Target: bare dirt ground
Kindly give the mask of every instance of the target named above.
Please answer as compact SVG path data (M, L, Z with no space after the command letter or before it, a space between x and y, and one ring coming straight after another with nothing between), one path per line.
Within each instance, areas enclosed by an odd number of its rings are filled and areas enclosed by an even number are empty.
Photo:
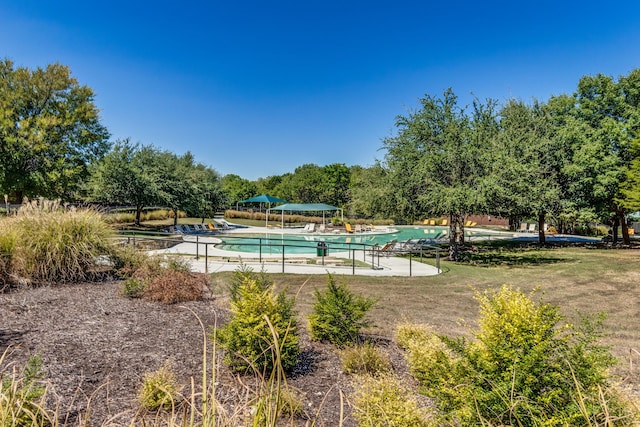
M21 364L31 355L40 354L47 378L55 394L63 424L75 425L90 405L90 426L129 425L137 410L136 394L145 373L153 372L169 360L180 383L185 385L187 396L191 377L199 385L202 371L203 334L196 314L207 328L228 318L228 301L210 295L201 301L168 306L124 297L119 292L119 281L14 290L0 294L0 354L9 348L8 362ZM306 415L295 421L295 425L304 425L310 418L319 426L338 426L340 413L340 390L344 391L345 426L355 426L348 403L348 394L351 390L351 379L342 372L339 359L333 346L311 342L301 326L302 357L299 365L290 377L289 384L300 391ZM220 362L217 376L219 400L229 406L238 406L243 390L240 382L247 382L233 375ZM391 342L383 340L379 343L389 355L395 368L406 371L402 355Z

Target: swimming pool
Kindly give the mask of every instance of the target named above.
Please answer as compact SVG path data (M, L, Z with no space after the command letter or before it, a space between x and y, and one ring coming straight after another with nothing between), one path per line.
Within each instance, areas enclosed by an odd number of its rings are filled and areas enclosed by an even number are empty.
M377 245L381 246L393 240L400 241L423 239L435 240L448 237L449 228L433 226L429 227L401 226L385 232L331 235L332 234L285 234L281 233L241 234L218 236L223 242L215 246L220 249L231 251L271 254L281 254L283 250L288 254L307 254L316 252L319 243L322 242L327 245L329 251L347 251L353 249L362 249ZM467 235L478 235L482 232L474 231L466 231ZM491 233L485 233L487 237Z

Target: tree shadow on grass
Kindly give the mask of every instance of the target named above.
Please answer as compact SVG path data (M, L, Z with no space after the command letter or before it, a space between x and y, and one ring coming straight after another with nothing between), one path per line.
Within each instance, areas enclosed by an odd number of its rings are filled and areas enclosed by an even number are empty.
M537 249L517 248L502 249L488 248L473 248L460 254L460 262L467 263L474 265L490 267L493 266L532 266L547 265L573 261L573 259L558 256L554 256L551 253Z

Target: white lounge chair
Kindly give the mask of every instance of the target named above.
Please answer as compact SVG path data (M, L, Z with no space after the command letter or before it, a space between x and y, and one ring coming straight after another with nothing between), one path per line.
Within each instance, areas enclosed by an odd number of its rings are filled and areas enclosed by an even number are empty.
M536 224L534 223L533 223L529 224L529 226L528 231L531 232L535 232L536 230Z

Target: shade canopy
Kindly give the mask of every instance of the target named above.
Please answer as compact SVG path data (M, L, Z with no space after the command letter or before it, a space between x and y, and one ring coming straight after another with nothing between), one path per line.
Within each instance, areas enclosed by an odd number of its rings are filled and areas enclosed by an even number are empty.
M325 221L325 211L341 211L341 216L343 217L342 209L331 205L321 203L311 204L297 204L287 203L273 208L267 209L266 224L268 224L269 212L272 211L281 211L282 215L282 227L284 227L284 211L301 212L317 212L322 211L323 223L324 225Z
M256 196L242 201L239 203L287 203L287 201L276 197L271 196L267 194L263 194L258 196Z
M326 204L321 203L315 204L296 204L288 203L269 209L272 211L276 210L289 211L294 211L299 212L304 211L308 212L315 211L334 211L341 210L340 208Z

